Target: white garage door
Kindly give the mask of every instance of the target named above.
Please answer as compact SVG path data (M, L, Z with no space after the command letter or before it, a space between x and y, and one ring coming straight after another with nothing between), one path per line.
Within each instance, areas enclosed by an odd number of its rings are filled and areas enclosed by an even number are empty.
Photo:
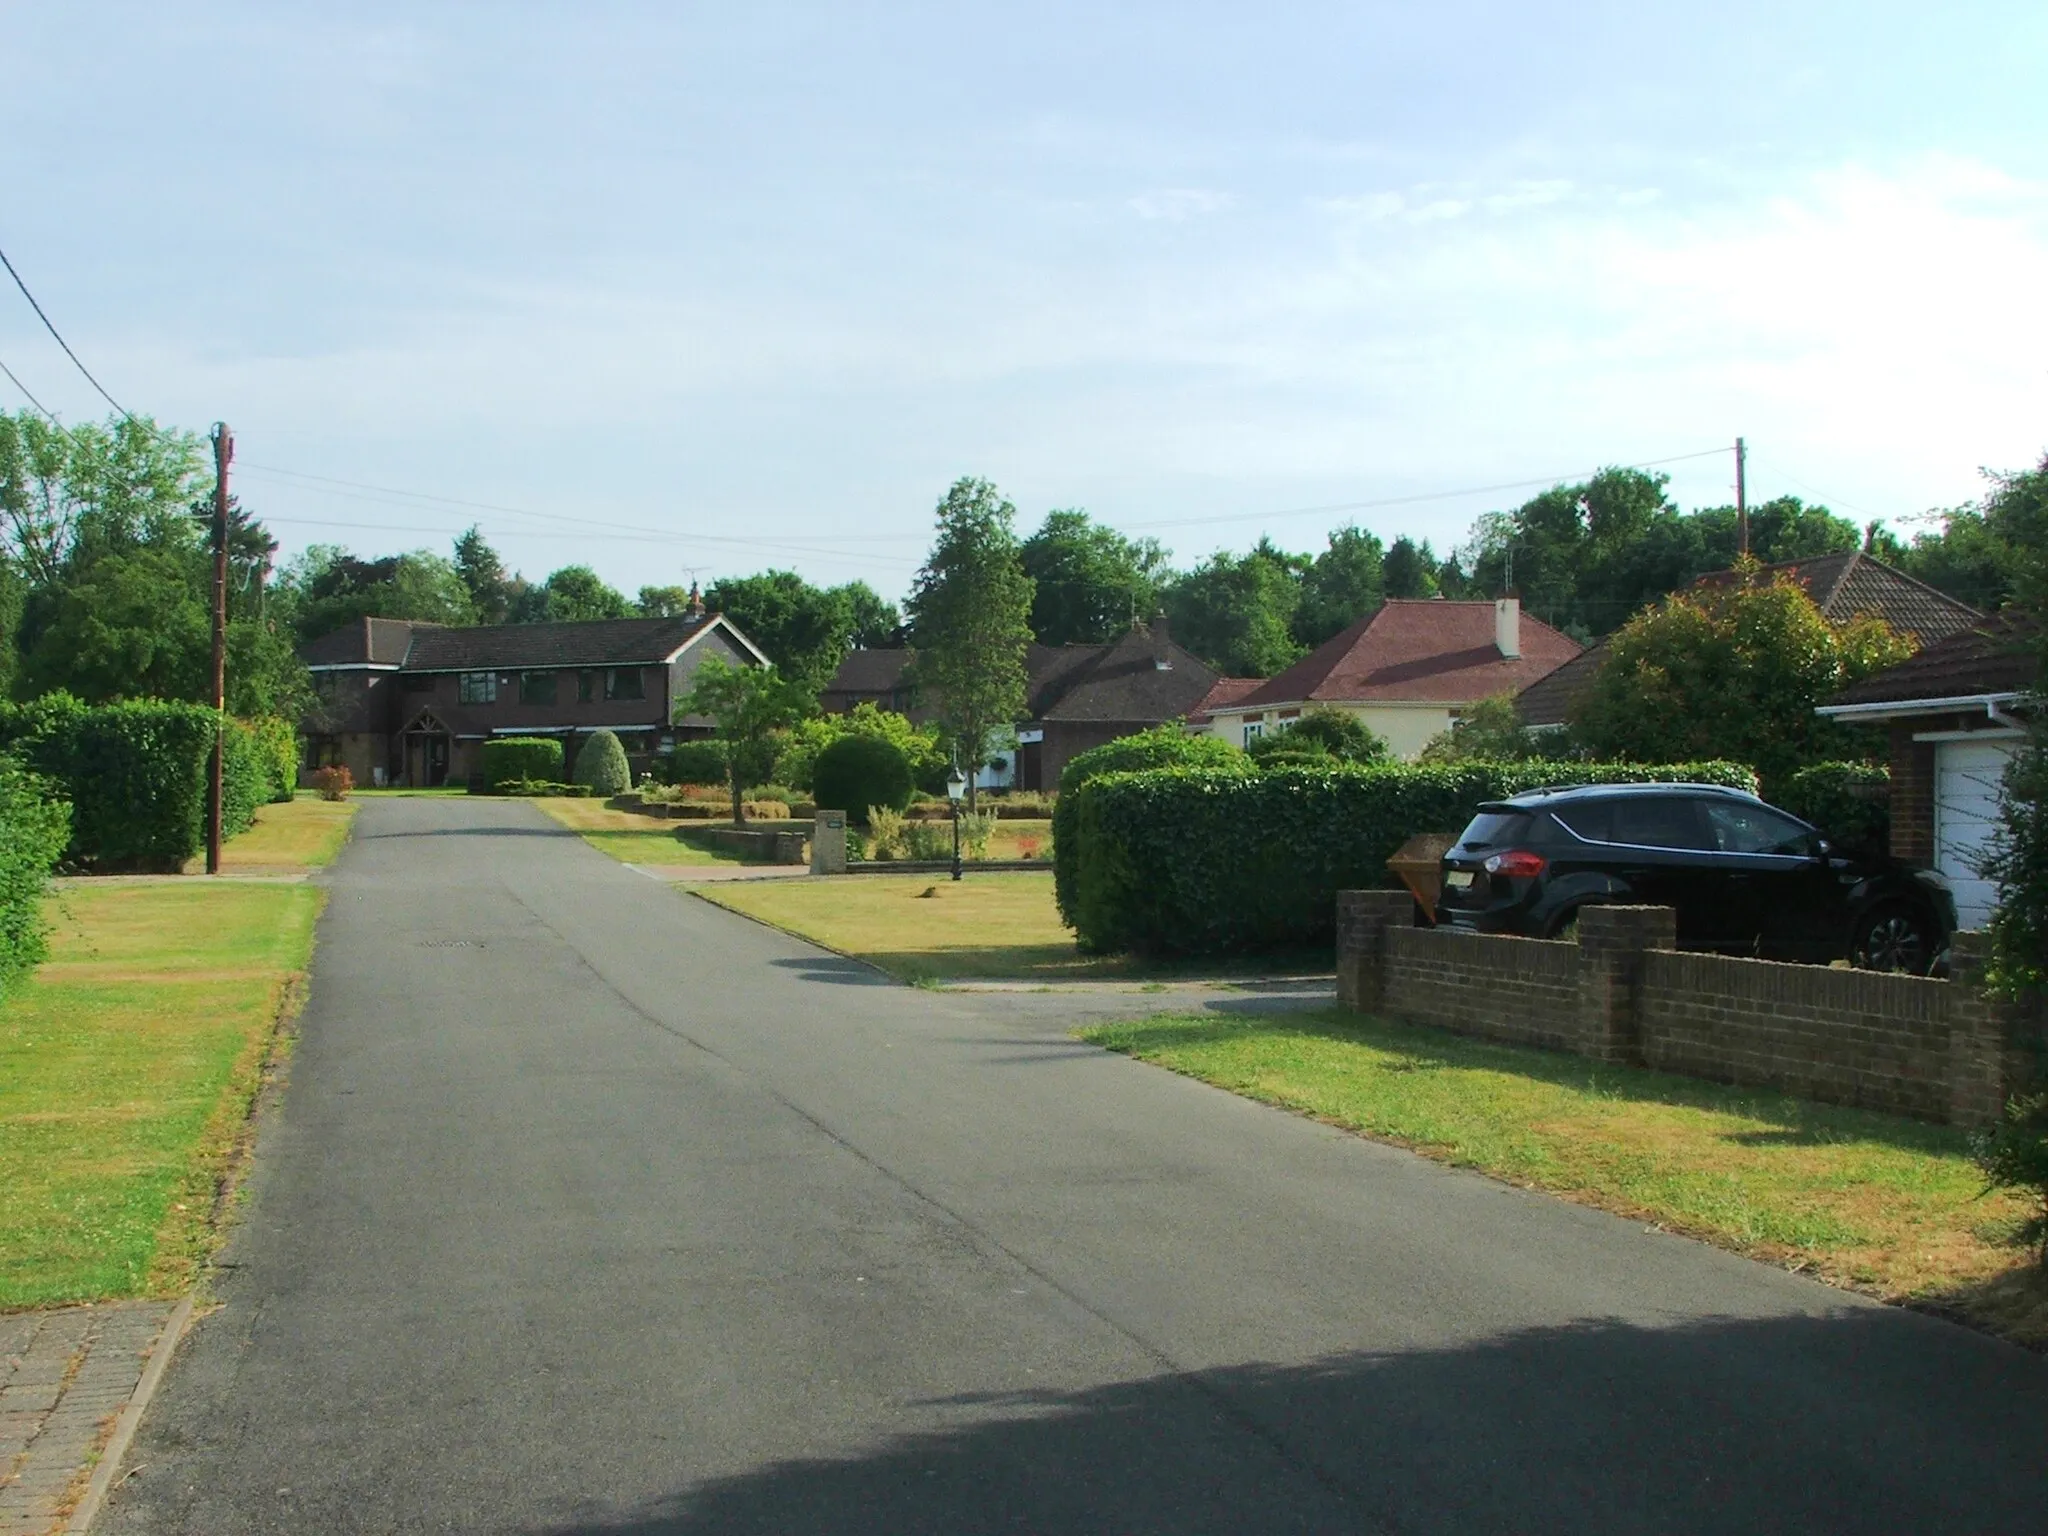
M1997 894L1994 883L1979 876L1978 867L1998 824L2000 785L2015 744L2004 739L1984 742L1957 741L1939 742L1936 747L1935 823L1936 867L1953 882L1961 927L1982 929L1996 904Z

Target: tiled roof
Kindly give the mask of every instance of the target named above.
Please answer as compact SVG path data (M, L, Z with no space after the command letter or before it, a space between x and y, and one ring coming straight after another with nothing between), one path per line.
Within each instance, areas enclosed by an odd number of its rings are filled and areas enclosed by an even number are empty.
M1150 628L1134 627L1109 645L1060 649L1091 653L1082 665L1062 667L1034 691L1034 717L1049 721L1131 721L1162 722L1181 718L1200 705L1218 679L1214 670L1171 640L1163 620L1156 620Z
M1526 686L1580 653L1578 643L1524 612L1520 617L1520 657L1504 658L1496 644L1496 611L1493 601L1392 600L1229 707L1254 708L1305 702L1423 702L1468 703Z
M1837 624L1865 614L1880 617L1894 630L1915 635L1925 647L1977 624L1983 617L1975 609L1860 552L1845 552L1762 567L1765 579L1784 573L1805 587L1825 617ZM1601 637L1575 660L1526 688L1516 700L1523 724L1537 726L1564 724L1588 690L1605 658L1608 637ZM1734 579L1736 572L1726 571L1701 576L1695 586L1725 585Z
M305 647L304 658L308 665L399 665L403 663L415 632L441 627L425 622L367 617L316 639Z
M719 615L686 615L677 617L463 627L369 618L311 642L304 651L308 664L395 664L410 672L618 666L661 663Z
M847 653L825 691L861 694L887 694L904 686L904 674L912 653L906 648L855 649Z
M2030 690L2040 682L2041 636L2037 627L2013 614L1999 614L1925 648L1908 659L1860 681L1826 701L1830 705L1873 704L1969 697Z
M1206 721L1214 711L1235 703L1264 685L1265 679L1219 677L1206 696L1190 711L1189 718L1196 723Z

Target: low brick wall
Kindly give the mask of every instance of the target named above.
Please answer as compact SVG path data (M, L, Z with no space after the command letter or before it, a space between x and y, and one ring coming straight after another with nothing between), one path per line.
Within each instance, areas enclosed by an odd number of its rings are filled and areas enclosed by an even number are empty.
M685 836L691 842L700 846L738 854L744 857L777 864L802 864L806 862L806 842L811 823L805 822L791 830L791 824L786 822L758 830L746 830L729 827L694 827L686 829Z
M1595 907L1580 913L1577 943L1537 941L1416 928L1406 892L1341 892L1337 914L1339 1006L1483 1037L1571 1051L1602 1059L1939 1121L1982 1126L1999 1116L2007 1094L2028 1084L2038 1070L2043 1020L1988 997L1981 989L1981 935L1957 935L1950 981L1676 952L1674 912L1664 907Z

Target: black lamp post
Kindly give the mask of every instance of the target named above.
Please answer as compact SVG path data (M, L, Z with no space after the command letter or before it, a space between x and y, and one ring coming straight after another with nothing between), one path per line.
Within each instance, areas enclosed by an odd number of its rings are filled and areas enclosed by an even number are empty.
M947 795L951 803L953 830L953 850L952 879L957 882L962 879L962 868L959 817L961 799L965 791L967 781L957 765L952 769L946 784Z

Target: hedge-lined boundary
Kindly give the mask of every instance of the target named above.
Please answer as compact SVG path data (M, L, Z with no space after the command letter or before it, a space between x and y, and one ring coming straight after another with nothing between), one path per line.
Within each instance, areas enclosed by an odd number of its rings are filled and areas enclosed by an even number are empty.
M47 927L40 908L51 868L67 848L71 830L71 807L54 796L50 785L24 772L12 759L0 758L0 996L10 995L15 984L45 956Z
M1530 762L1468 762L1442 765L1373 764L1251 773L1178 768L1099 775L1060 799L1072 831L1055 837L1057 853L1072 860L1072 888L1060 892L1062 916L1087 951L1211 954L1329 942L1338 890L1397 885L1385 862L1412 834L1461 831L1478 804L1529 789L1573 783L1680 782L1715 783L1754 792L1756 776L1745 765L1725 763L1655 765Z
M511 737L484 741L479 754L480 774L485 793L497 793L503 785L513 781L532 781L559 783L565 780L563 743L557 738Z
M1853 761L1818 763L1790 775L1774 799L1778 805L1821 829L1842 851L1882 854L1888 852L1890 839L1889 770L1885 764Z
M26 705L0 707L0 745L45 779L72 805L71 838L65 854L71 863L94 869L175 872L203 848L216 716L211 709L194 704L141 701L88 707L65 695L53 695ZM249 827L259 806L276 798L275 759L248 724L230 719L223 735L223 837L231 837Z

